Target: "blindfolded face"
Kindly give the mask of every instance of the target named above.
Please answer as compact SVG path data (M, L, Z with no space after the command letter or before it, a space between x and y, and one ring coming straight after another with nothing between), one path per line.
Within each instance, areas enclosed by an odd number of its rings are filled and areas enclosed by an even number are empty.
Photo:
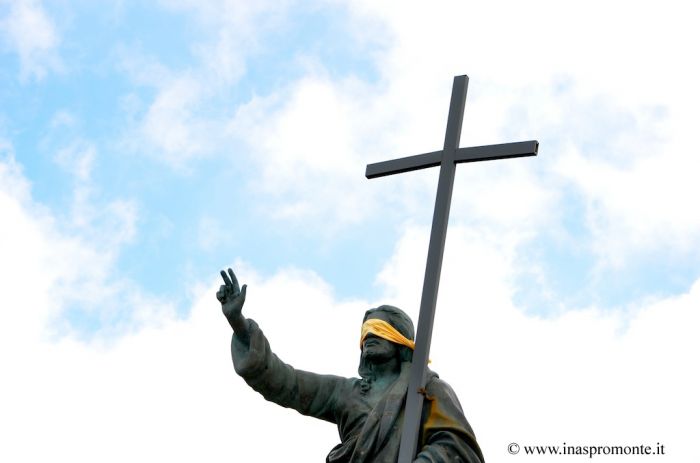
M398 352L398 345L373 333L368 333L364 339L362 345L363 355L367 360L378 361L387 360L397 356ZM371 318L382 320L388 323L392 322L387 314L380 312L373 313Z
M397 356L398 352L398 345L388 340L379 337L370 333L365 338L362 346L363 350L363 355L366 359L376 361L388 360Z

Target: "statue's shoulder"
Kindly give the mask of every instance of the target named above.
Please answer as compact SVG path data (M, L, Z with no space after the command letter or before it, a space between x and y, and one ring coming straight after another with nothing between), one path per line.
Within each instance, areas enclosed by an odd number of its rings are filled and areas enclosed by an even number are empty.
M347 393L353 395L360 392L362 389L363 380L361 378L353 377L344 378L344 386Z
M340 396L341 400L349 403L355 401L359 398L364 397L368 388L368 383L357 377L342 378L343 380L340 389Z
M452 398L456 400L457 398L456 394L450 385L444 380L439 377L439 375L431 370L428 370L428 377L426 383L426 391L429 396L447 397Z

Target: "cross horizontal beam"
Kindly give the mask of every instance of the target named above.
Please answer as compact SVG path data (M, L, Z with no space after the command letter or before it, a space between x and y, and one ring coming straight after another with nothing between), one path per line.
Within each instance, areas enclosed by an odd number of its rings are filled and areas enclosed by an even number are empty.
M538 143L535 139L529 141L470 147L456 149L455 163L470 162L533 156L537 156ZM443 150L400 158L367 165L365 176L369 179L417 170L432 167L439 166L442 160Z

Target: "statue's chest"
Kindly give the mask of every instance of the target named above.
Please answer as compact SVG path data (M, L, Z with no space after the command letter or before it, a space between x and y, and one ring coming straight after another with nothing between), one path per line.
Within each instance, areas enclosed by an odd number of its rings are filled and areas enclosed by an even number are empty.
M339 423L342 434L352 435L362 429L365 422L372 413L381 413L379 410L385 408L380 405L387 391L372 388L364 394L357 390L345 397L343 403L340 422Z

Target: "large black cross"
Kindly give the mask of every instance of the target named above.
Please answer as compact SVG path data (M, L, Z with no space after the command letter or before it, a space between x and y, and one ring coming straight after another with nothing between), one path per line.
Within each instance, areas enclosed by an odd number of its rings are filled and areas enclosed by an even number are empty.
M443 150L366 165L366 175L368 179L416 170L440 165L440 171L419 315L415 347L410 375L398 463L411 463L416 454L422 407L424 397L425 377L432 333L452 193L454 181L456 163L502 159L537 155L538 145L537 140L463 148L459 148L460 137L468 84L468 75L454 77L444 145Z

